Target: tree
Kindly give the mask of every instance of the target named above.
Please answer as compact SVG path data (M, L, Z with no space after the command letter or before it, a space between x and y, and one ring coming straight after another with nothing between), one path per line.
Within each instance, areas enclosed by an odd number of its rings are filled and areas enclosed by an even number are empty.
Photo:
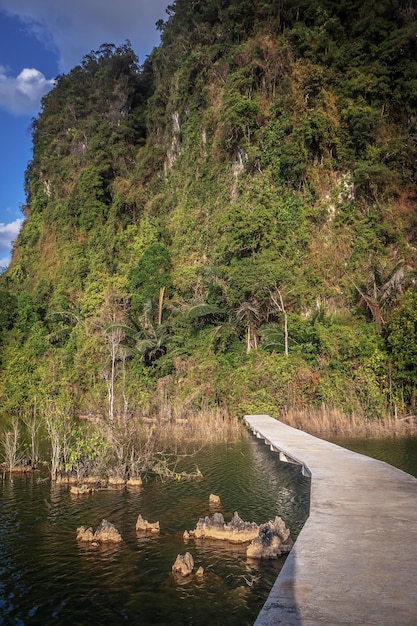
M361 287L354 283L355 287L360 295L360 306L366 307L370 312L377 326L379 333L386 324L386 317L394 305L397 300L404 292L413 279L413 273L406 266L404 260L401 260L389 269L385 263L372 262L368 268L368 274L366 280Z
M414 410L417 399L417 292L413 290L409 289L401 299L390 315L387 333L387 342L391 350L391 355L394 377L402 386L405 392L406 399Z
M23 457L21 439L21 432L18 417L13 417L11 425L11 429L6 429L2 434L0 441L1 446L3 450L3 456L6 468L10 471L17 467L22 461Z
M166 353L167 349L167 344L171 334L169 319L163 320L165 310L163 302L165 289L161 286L158 301L157 308L152 298L144 304L140 315L136 316L129 315L128 323L113 322L107 329L108 334L117 331L123 334L123 340L120 342L131 357L138 353L142 360L148 365Z
M71 421L67 408L54 402L50 401L44 411L44 416L45 424L50 443L50 449L51 453L50 466L51 479L56 482L59 470L64 468L66 464L68 456L68 450L70 441Z
M99 323L104 325L103 334L104 339L108 352L108 363L104 370L104 377L106 381L108 394L108 417L110 425L113 426L115 419L115 386L117 375L117 363L120 359L124 365L124 351L122 347L125 336L123 326L127 313L127 303L124 297L116 289L109 287L105 294L105 300L102 307Z
M28 411L22 418L27 430L30 440L30 458L33 464L36 464L39 460L39 433L43 425L43 418L39 414L37 404L36 397L35 397L32 411Z
M238 321L244 324L246 328L246 352L248 353L253 349L258 347L258 335L257 330L260 320L260 311L258 303L255 300L243 302L236 310L236 316Z
M270 295L272 304L276 307L279 312L283 314L284 320L284 352L287 356L289 352L288 343L288 318L284 303L282 294L281 290L276 287L274 292Z

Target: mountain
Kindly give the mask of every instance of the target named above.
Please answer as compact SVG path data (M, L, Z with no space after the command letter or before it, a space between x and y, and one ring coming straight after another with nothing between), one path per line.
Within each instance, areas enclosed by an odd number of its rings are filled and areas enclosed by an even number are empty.
M0 278L0 403L6 412L25 411L52 401L62 403L71 414L105 414L111 422L122 412L138 416L173 410L180 414L219 406L232 414L267 413L275 416L327 406L374 421L414 410L417 374L416 211L417 117L417 11L412 0L312 0L212 0L192 2L177 0L167 10L167 22L158 22L162 41L141 67L129 42L120 47L105 43L59 80L43 101L42 111L33 124L33 157L26 173L25 223L14 247L11 265Z

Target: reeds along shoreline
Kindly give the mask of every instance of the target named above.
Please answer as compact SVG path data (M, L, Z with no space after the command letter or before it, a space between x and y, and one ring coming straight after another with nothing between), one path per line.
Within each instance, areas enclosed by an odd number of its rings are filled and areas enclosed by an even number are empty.
M409 436L417 434L417 418L414 414L401 417L387 417L379 419L368 419L361 415L348 415L335 408L322 407L318 409L311 409L291 410L280 417L281 421L293 427L300 429L317 436L334 436L354 438L378 438L398 436Z
M349 415L338 409L323 406L316 409L311 408L293 409L281 414L278 419L292 427L303 430L313 435L325 437L376 438L417 435L417 416L409 415L401 417L386 417L378 419L369 419L362 415L354 414ZM168 416L166 412L154 418L145 418L145 423L159 425L159 437L174 442L178 445L187 442L216 443L228 440L233 441L242 434L242 420L232 416L225 410L218 408L184 412L172 410Z
M174 412L169 415L163 414L153 418L149 417L144 419L145 424L158 426L158 437L161 443L169 443L171 448L173 443L179 445L186 443L194 443L202 445L212 443L219 443L227 441L236 441L242 434L242 424L240 420L235 417L230 416L228 412L219 408L220 409L207 409L200 411Z

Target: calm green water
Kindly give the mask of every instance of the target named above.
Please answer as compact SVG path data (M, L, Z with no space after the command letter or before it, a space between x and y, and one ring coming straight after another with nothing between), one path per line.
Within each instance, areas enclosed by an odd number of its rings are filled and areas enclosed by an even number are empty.
M332 439L332 442L354 451L388 463L416 477L417 477L417 436L412 437L404 437L380 439L366 439L362 440L348 439Z
M244 549L217 542L198 544L192 541L185 545L182 536L184 530L194 528L199 518L212 513L208 501L209 493L221 496L223 514L227 522L236 509L244 520L262 523L280 514L296 538L308 514L309 481L303 477L298 466L282 463L266 445L245 432L238 443L208 446L189 461L191 470L197 464L204 478L197 482L147 482L140 491L128 490L99 491L85 497L73 497L67 489L38 481L38 476L0 476L0 625L76 626L83 625L117 626L121 624L150 625L213 625L238 626L253 624L284 562L255 563L247 561ZM78 545L75 538L76 528L82 524L96 528L103 517L116 525L123 538L122 545L110 548ZM184 554L188 550L193 556L196 566L204 566L204 579L189 578L180 582L171 575L171 567L178 553ZM135 524L139 513L149 521L160 520L161 532L159 536L136 535Z

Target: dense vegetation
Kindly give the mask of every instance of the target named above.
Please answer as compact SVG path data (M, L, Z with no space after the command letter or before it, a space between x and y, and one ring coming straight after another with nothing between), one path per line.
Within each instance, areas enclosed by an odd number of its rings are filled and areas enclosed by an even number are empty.
M27 168L25 222L14 248L12 262L0 281L0 403L5 412L22 415L53 406L71 415L103 415L111 426L122 415L130 419L166 412L184 413L220 407L234 415L265 412L278 417L294 409L331 407L375 421L415 410L417 374L416 211L417 123L417 11L412 0L212 0L192 2L177 0L167 9L168 21L158 23L162 42L141 66L128 42L119 48L106 43L67 75L60 76L33 125L33 159Z

